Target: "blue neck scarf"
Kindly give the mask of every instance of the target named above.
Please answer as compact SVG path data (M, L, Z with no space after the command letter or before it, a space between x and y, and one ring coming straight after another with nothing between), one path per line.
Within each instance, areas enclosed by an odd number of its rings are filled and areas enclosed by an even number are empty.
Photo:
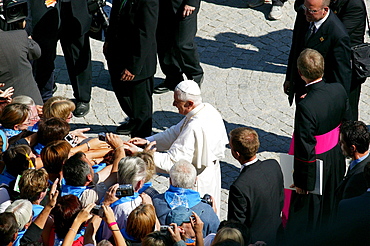
M90 189L86 186L77 186L63 185L62 188L61 196L70 195L74 195L80 198L83 192L87 189Z
M171 209L173 209L179 206L184 206L188 208L192 208L200 202L201 202L200 196L198 192L190 189L186 189L177 187L170 185L169 189L164 193L164 197Z
M7 137L8 139L21 133L23 131L19 130L16 130L2 127L1 125L0 128L1 129L2 129Z
M152 186L152 182L147 182L146 184L145 182L141 189L139 189L138 193L140 194L144 192L146 189Z
M0 184L4 184L9 185L10 182L16 179L15 177L10 174L5 170L4 170L0 176Z
M132 201L136 199L139 195L139 193L138 192L134 192L134 195L130 196L122 197L118 200L110 205L112 208L118 205L123 203Z
M37 132L38 130L39 122L41 121L38 121L38 122L33 125L34 126L29 126L27 130L33 132Z
M138 242L136 243L141 242L135 239L135 238L131 236L126 232L125 228L123 228L119 231L121 231L123 237L128 240L135 243Z
M2 152L5 152L7 148L7 136L6 136L4 131L0 130L0 136L2 139L3 145L1 146Z
M34 221L44 208L42 205L32 204L33 216L32 220Z
M95 174L96 173L100 171L106 167L107 166L106 163L98 163L100 164L96 164L92 166L92 168Z
M18 231L18 235L16 239L13 243L14 246L18 246L20 245L20 241L24 235L26 231L26 229L24 228L20 231Z
M42 150L42 149L46 146L39 143L37 143L33 148L34 151L39 155L40 155Z

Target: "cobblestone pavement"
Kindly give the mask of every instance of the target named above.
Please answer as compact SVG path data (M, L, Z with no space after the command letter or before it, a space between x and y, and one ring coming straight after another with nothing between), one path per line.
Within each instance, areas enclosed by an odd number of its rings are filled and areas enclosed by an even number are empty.
M258 156L262 160L269 158L278 159L278 154L287 152L293 127L294 107L289 107L287 98L282 89L291 39L295 14L292 1L287 2L283 8L284 14L282 19L277 21L270 21L266 19L271 7L271 2L254 9L246 8L246 2L241 0L204 0L198 15L198 31L196 39L202 65L205 72L205 78L202 87L203 99L216 107L222 115L228 132L236 127L245 126L254 128L259 133L261 145ZM107 65L102 52L102 42L91 40L93 67L93 85L91 107L90 113L83 118L73 118L73 128L90 127L92 136L96 136L97 132L114 132L116 127L124 120L125 116L120 107L112 90L107 69ZM182 117L172 105L173 92L160 95L154 95L153 132L160 132L180 121ZM238 174L240 166L232 157L228 148L221 163L222 173L222 190L221 219L226 219L228 192L229 187ZM73 92L69 82L68 75L61 50L59 46L56 64L56 78L58 89L55 95L61 95L73 99ZM361 96L360 111L360 120L370 123L369 96L370 91L369 84L365 82ZM154 185L161 193L167 189L168 181L166 176L155 176ZM156 83L160 83L164 77L159 68L155 76Z

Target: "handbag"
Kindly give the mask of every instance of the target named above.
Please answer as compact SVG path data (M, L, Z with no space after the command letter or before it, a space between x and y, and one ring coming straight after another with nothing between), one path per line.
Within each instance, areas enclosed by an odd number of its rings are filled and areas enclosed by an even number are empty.
M351 48L352 52L352 66L354 66L354 69L357 79L362 79L368 77L370 77L370 44L368 43L358 45L354 46Z
M356 75L357 79L363 79L369 77L370 77L370 44L368 43L364 43L351 47L352 65ZM370 29L369 20L366 9L366 5L364 1L365 6L367 25L370 31Z

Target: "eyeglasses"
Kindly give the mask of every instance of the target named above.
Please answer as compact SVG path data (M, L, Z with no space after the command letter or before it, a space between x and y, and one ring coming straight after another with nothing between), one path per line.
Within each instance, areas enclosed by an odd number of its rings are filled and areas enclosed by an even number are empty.
M324 9L325 8L321 8L317 10L312 10L307 8L306 6L302 5L303 10L308 12L312 14L316 13L320 10Z

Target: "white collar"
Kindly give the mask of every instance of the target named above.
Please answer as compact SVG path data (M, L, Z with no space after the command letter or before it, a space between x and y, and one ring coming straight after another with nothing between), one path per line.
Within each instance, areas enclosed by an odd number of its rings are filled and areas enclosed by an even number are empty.
M240 173L243 169L243 168L253 164L257 162L258 160L257 156L256 158L251 161L247 162L243 164L242 165L240 171Z
M322 19L315 22L314 23L314 24L316 28L316 33L317 31L320 27L327 19L329 15L331 10L329 8L328 12Z
M322 78L320 78L318 79L313 81L305 85L306 87L311 85L322 81Z

